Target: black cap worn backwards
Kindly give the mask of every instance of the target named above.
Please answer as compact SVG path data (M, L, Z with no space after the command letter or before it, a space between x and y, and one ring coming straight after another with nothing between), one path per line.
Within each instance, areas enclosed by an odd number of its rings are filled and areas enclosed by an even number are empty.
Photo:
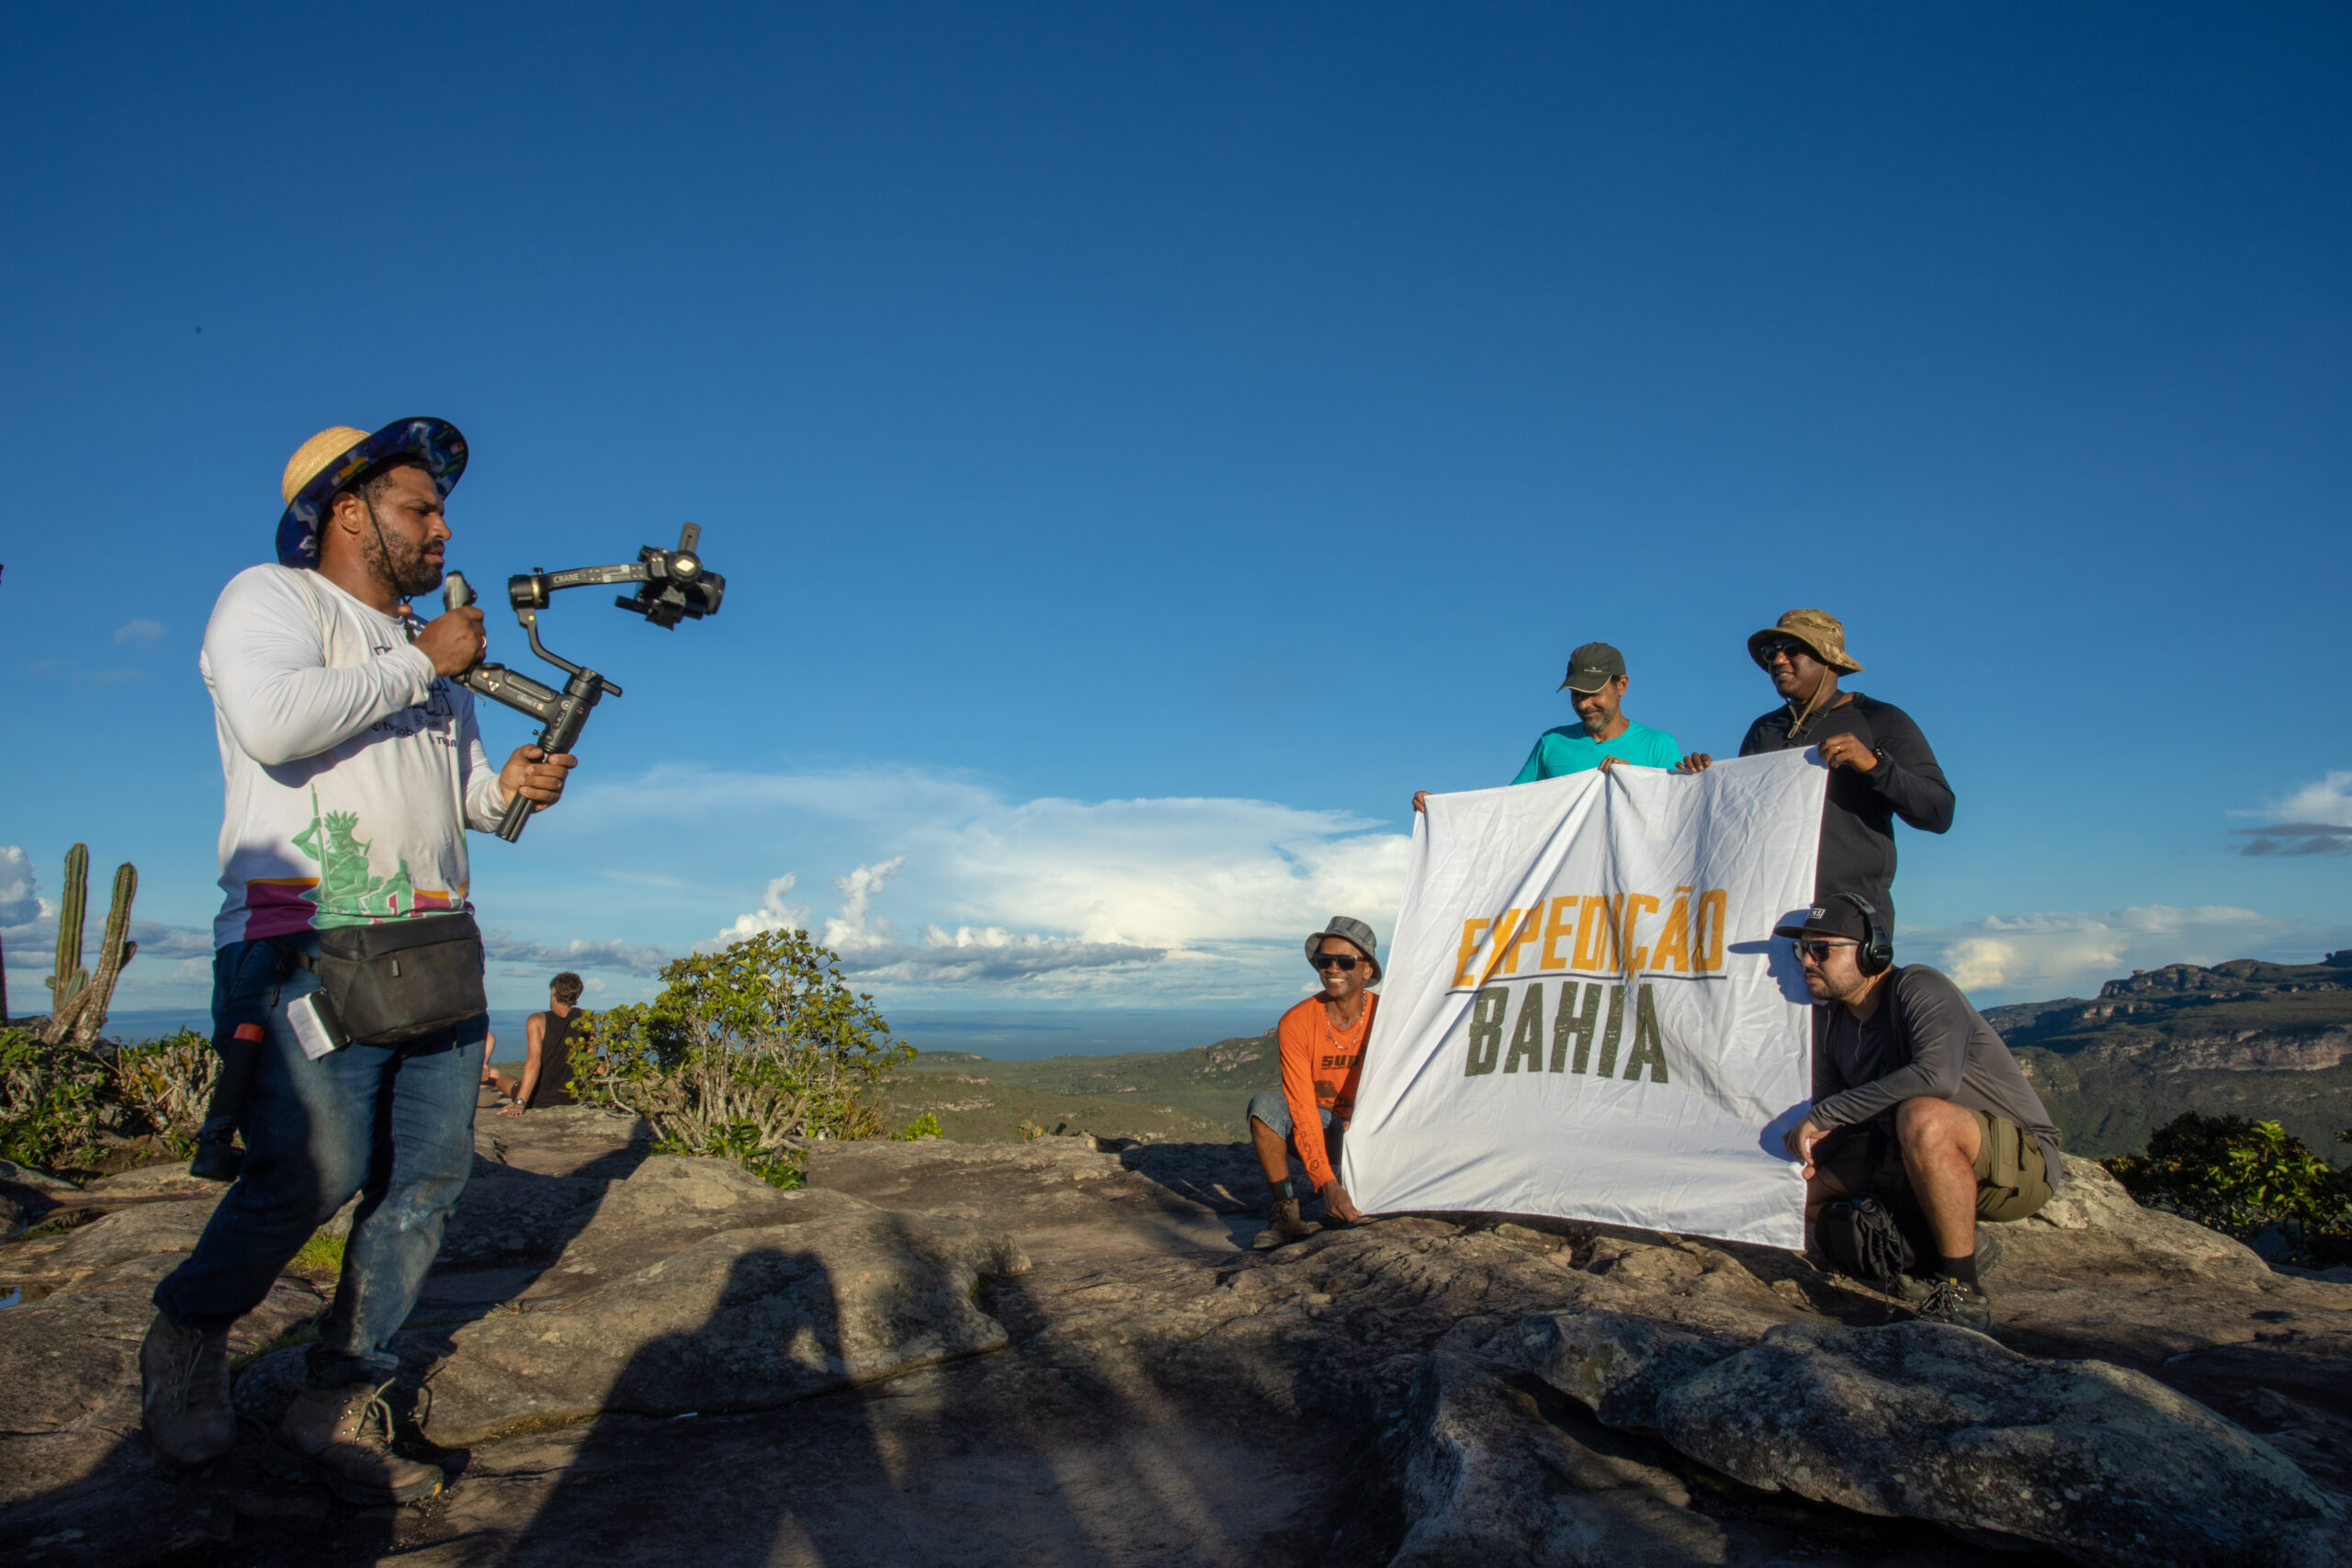
M1600 691L1610 680L1626 674L1623 655L1612 646L1600 641L1580 645L1572 653L1561 688L1587 694Z

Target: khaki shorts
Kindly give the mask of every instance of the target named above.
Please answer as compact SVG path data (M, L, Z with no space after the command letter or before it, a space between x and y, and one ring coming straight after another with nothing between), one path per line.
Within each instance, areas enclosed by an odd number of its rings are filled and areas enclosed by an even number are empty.
M2002 1223L2022 1220L2038 1212L2051 1198L2044 1155L2038 1140L2004 1116L1977 1111L1969 1111L1978 1126L1980 1146L1973 1168L1977 1183L1977 1216L1982 1221ZM1838 1129L1815 1146L1815 1166L1849 1193L1897 1191L1908 1189L1908 1176L1890 1118Z

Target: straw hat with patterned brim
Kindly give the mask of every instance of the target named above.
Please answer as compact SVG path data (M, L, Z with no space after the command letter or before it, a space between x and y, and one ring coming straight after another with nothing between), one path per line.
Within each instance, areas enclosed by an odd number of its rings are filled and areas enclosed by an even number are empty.
M461 476L468 460L468 446L461 434L449 422L429 417L403 419L370 434L350 427L334 427L318 433L300 446L287 465L281 486L286 506L276 535L278 562L288 567L315 567L319 564L318 526L331 499L356 477L390 458L405 455L422 461L432 474L438 493L445 498Z
M1792 639L1804 644L1822 663L1843 673L1860 673L1865 667L1846 653L1843 624L1836 617L1817 609L1797 609L1783 614L1773 626L1752 634L1747 642L1752 659L1768 671L1770 665L1761 649L1769 644Z

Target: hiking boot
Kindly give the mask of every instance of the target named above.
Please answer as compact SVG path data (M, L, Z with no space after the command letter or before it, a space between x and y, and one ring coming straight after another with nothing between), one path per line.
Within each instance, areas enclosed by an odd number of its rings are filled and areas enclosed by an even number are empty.
M176 1326L159 1310L140 1348L142 1422L152 1447L167 1466L199 1474L227 1456L236 1445L237 1423L231 1397L227 1330L209 1331Z
M362 1383L332 1389L304 1388L298 1393L277 1429L277 1442L311 1461L339 1497L358 1504L404 1504L427 1498L438 1492L446 1478L438 1467L400 1457L390 1451L391 1416L378 1386Z
M1934 1280L1925 1299L1914 1309L1917 1321L1947 1324L1991 1336L1994 1326L1989 1299L1980 1284L1971 1284L1948 1276Z
M1302 1218L1299 1201L1295 1197L1278 1200L1272 1204L1268 1226L1258 1234L1251 1244L1253 1250L1264 1251L1306 1239L1317 1232L1321 1227Z
M1986 1226L1977 1227L1974 1258L1976 1274L1981 1280L1997 1267L2003 1256L2003 1244ZM1936 1278L1913 1276L1903 1280L1899 1296L1906 1303L1915 1304L1925 1301L1932 1292L1937 1281Z

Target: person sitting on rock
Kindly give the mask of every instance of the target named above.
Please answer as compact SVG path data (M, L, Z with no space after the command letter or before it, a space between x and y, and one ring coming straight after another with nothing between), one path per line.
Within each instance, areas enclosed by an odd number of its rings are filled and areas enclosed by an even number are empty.
M579 975L567 971L555 976L550 984L548 1010L529 1014L526 1025L527 1047L526 1063L513 1103L497 1112L502 1116L518 1116L534 1108L578 1103L569 1088L573 1067L565 1038L575 1017L575 1007L585 987Z
M1893 966L1890 937L1869 901L1850 893L1812 908L1804 923L1776 928L1775 935L1792 939L1814 1007L1813 1103L1784 1142L1804 1167L1807 1222L1816 1222L1832 1201L1867 1192L1893 1195L1906 1190L1917 1201L1938 1248L1919 1317L1991 1332L1991 1306L1980 1275L1976 1224L2021 1221L2041 1209L2063 1172L2058 1134L2041 1100L2002 1040L1948 977L1928 965Z
M499 1072L492 1060L497 1045L497 1040L494 1032L485 1033L483 1071L481 1080L482 1086L492 1089L503 1100L513 1098L519 1088L519 1081Z
M1254 1249L1264 1250L1303 1239L1321 1228L1304 1220L1289 1173L1289 1156L1295 1153L1323 1204L1327 1220L1347 1224L1363 1217L1334 1174L1346 1128L1351 1119L1377 998L1366 990L1381 977L1374 930L1363 921L1335 915L1322 931L1306 936L1305 952L1321 977L1321 990L1285 1011L1277 1027L1281 1086L1258 1092L1247 1111L1252 1142L1272 1192L1269 1226L1253 1240Z

